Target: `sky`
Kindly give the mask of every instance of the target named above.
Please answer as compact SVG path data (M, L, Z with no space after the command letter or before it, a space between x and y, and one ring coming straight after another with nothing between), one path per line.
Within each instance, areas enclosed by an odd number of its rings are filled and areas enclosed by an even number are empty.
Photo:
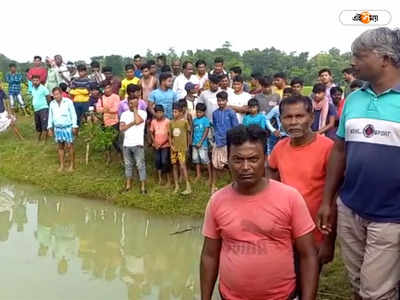
M49 56L62 53L64 60L84 60L89 61L92 56L117 54L125 56L132 56L138 53L144 55L147 49L157 52L166 52L171 46L180 54L182 50L211 49L221 47L225 40L231 42L233 50L242 51L255 48L262 49L272 47L288 52L309 52L311 56L334 47L338 48L343 52L350 51L351 42L365 30L374 27L367 25L356 26L344 25L339 21L339 14L344 10L388 10L392 17L388 26L392 28L400 26L400 1L355 0L351 1L301 1L283 0L279 1L255 0L240 1L236 0L173 0L163 1L113 0L109 1L81 0L17 0L2 0L2 28L0 53L20 62L31 61L34 55Z

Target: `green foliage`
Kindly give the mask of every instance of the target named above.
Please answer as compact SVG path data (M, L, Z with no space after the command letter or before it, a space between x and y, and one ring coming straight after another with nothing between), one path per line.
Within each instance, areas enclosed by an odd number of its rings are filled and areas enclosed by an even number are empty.
M95 151L104 151L109 149L112 147L112 143L118 135L118 131L111 127L104 127L98 123L88 122L83 124L80 133L81 136L86 143L90 143L93 147Z

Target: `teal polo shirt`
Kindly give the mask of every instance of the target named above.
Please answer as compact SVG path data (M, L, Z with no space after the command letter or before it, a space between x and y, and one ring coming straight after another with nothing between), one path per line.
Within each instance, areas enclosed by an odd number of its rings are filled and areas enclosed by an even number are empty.
M32 97L32 104L35 112L40 110L48 108L47 95L48 97L49 93L48 89L44 86L43 85L39 85L37 88L33 87L32 88L32 93L31 91Z
M377 222L387 222L400 223L400 85L390 89L378 95L372 90L370 84L366 83L362 88L350 94L346 100L337 133L338 137L345 140L346 158L346 168L344 181L340 194L343 203L350 208L357 214L366 219Z

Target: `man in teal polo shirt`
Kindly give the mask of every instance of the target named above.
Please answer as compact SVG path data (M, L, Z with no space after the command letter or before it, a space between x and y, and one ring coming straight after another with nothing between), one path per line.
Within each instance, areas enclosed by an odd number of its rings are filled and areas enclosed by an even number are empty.
M48 103L51 99L48 89L40 83L40 77L37 75L32 75L32 82L33 86L32 91L32 103L34 111L35 126L38 133L38 140L39 142L43 140L47 142L47 138L48 112L48 107L49 109Z
M399 299L398 287L400 279L400 50L400 30L392 30L388 28L379 28L365 31L352 43L352 65L358 78L366 81L363 87L349 95L346 101L337 133L338 138L332 151L329 163L323 202L319 214L319 228L324 232L331 232L330 207L339 189L337 229L343 257L354 291L355 299L380 299L390 300Z

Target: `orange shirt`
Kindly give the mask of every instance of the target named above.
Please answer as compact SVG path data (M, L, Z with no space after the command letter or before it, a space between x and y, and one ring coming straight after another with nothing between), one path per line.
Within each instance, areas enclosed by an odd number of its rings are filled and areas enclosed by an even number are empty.
M256 195L241 195L230 185L217 192L211 197L206 210L203 228L203 235L211 239L221 239L222 243L219 268L219 289L224 299L234 300L249 299L256 300L261 299L286 300L295 287L296 276L294 270L293 246L294 240L312 232L315 226L302 197L294 188L273 180L269 180L269 184Z
M103 113L104 125L107 127L113 126L119 122L118 111L119 106L120 102L120 98L119 96L115 94L111 94L108 98L105 94L97 101L96 107L96 111L102 113ZM104 111L107 110L107 112Z
M160 121L156 119L152 120L150 128L150 132L154 132L155 142L162 147L159 148L165 148L170 147L169 142L169 135L168 137L169 129L169 120L168 118L164 118L164 119Z
M315 140L304 146L295 147L290 144L290 138L284 138L274 147L269 160L269 167L278 170L282 182L295 188L299 191L304 198L312 218L315 221L319 209L322 202L324 185L327 172L327 167L329 155L334 143L332 140L324 136L317 134ZM314 238L317 245L322 242L323 236L317 228L314 232Z

